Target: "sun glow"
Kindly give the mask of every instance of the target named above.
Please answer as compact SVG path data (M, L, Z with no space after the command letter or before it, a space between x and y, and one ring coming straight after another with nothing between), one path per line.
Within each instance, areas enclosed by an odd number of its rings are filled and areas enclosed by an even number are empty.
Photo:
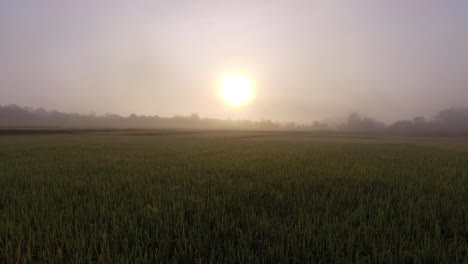
M221 83L219 92L224 101L231 105L238 106L246 104L250 102L254 97L254 90L253 83L247 78L241 75L231 75L224 78Z

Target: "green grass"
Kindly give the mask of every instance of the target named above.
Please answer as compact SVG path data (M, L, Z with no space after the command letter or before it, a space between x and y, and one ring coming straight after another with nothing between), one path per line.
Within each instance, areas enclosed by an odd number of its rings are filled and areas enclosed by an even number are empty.
M442 140L318 137L305 134L221 133L139 135L64 135L0 136L0 263L30 262L51 263L75 262L132 263L348 263L468 263L468 142L460 140Z

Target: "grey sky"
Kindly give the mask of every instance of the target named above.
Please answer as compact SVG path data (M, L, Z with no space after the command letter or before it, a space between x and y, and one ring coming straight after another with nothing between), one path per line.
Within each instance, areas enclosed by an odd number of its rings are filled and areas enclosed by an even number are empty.
M81 113L154 114L165 116L196 113L203 117L290 120L306 122L316 119L335 118L356 111L387 121L419 115L429 116L444 107L468 105L468 1L460 0L403 0L381 1L376 0L334 1L160 1L124 0L102 1L2 0L0 4L0 105L11 103ZM244 72L256 82L256 99L249 105L234 110L216 97L216 82L227 72Z

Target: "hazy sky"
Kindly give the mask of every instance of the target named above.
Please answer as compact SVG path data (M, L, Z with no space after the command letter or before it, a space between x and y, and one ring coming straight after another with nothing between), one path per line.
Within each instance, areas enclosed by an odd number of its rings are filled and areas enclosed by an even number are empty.
M419 115L429 116L441 108L453 106L468 106L468 0L384 0L260 1L204 1L82 0L78 1L48 0L0 0L0 105L14 104L73 112L102 114L107 112L127 115L131 113L167 116L196 113L203 117L290 120L306 122L316 119L335 118L356 111L387 121ZM217 83L223 74L240 71L256 82L256 99L247 106L234 108L223 103L216 94Z

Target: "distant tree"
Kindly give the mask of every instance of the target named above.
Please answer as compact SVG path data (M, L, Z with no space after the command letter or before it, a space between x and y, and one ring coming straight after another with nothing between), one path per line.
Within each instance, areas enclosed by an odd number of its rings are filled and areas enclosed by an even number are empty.
M416 117L413 119L413 123L417 125L425 124L427 121L425 117Z
M436 122L440 125L444 126L445 128L453 130L454 129L468 129L468 108L448 108L450 109L445 109L439 112L435 117L435 122Z
M194 120L199 120L200 119L198 115L199 114L194 113L190 115L189 118L189 119Z
M330 129L329 125L327 123L319 121L315 120L317 121L313 121L311 127L309 127L313 130L326 130Z
M399 121L398 121L389 126L390 129L395 130L402 131L406 131L412 129L413 125L413 122L408 120L401 120Z
M380 131L385 130L386 126L383 122L378 121L372 118L366 117L362 117L357 113L353 113L348 117L347 122L344 126L347 130L354 131L362 132L369 131Z

